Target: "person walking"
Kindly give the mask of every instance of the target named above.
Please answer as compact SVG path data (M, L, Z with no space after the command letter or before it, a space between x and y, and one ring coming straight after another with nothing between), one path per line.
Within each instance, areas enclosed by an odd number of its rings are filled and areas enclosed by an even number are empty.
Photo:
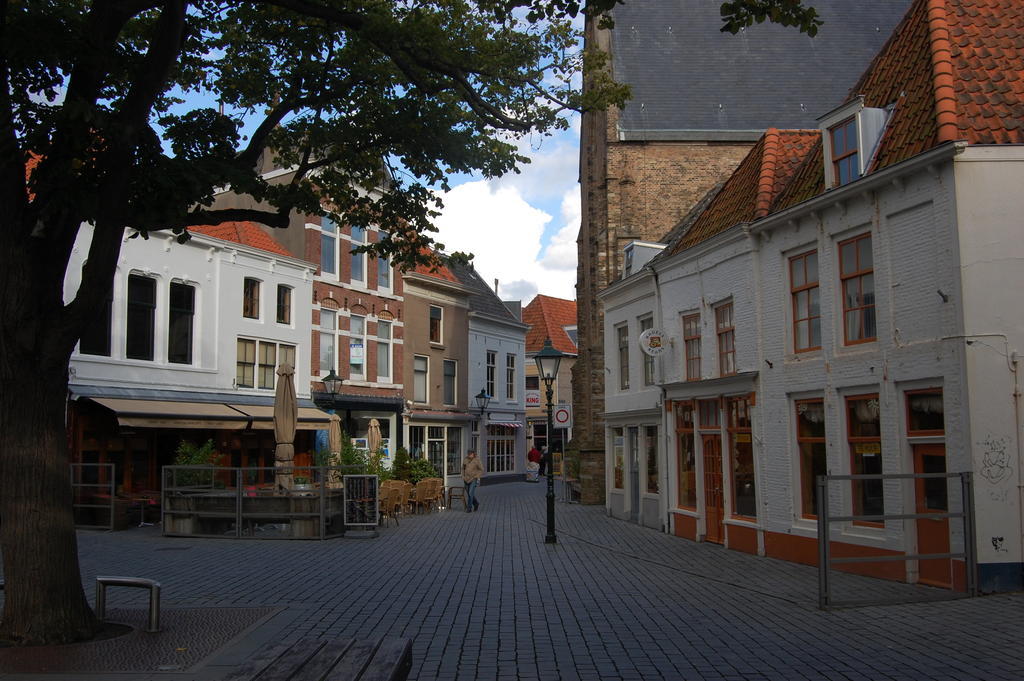
M484 472L482 465L474 450L469 450L462 466L462 477L464 482L466 511L468 513L479 509L479 502L476 498L476 490Z
M543 447L541 451L541 456L539 466L539 475L544 477L545 472L549 465L548 447Z

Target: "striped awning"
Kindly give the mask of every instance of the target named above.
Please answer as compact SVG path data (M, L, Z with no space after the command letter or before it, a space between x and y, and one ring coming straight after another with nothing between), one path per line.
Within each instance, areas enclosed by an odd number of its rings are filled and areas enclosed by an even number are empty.
M522 424L518 422L489 422L488 425L495 426L502 426L512 428L521 428Z

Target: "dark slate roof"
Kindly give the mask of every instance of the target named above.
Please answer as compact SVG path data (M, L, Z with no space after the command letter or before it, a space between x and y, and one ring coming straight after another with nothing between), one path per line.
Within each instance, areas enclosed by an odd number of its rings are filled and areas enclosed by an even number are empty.
M447 267L461 283L472 290L469 296L469 311L485 314L506 321L519 323L518 319L511 313L504 303L473 267L450 262Z
M825 22L814 39L793 29L766 23L749 27L737 35L721 32L720 0L633 0L617 5L613 12L612 48L615 79L632 85L633 97L622 112L619 127L632 139L731 139L720 131L757 131L744 139L756 140L767 127L796 129L817 127L816 119L846 98L849 90L883 45L910 5L910 0L815 0L811 2ZM681 135L655 131L719 131L717 135L702 134Z

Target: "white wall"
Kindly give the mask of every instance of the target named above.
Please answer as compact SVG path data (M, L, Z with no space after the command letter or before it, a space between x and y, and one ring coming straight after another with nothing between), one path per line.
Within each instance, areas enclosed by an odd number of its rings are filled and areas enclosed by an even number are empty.
M309 397L312 267L303 261L196 234L187 244L177 244L172 235L153 234L149 239L127 239L127 231L114 277L110 357L83 355L76 350L71 359L72 383L117 387L245 393L273 395L273 390L239 389L235 386L237 337L271 340L296 346L295 388L299 397ZM154 359L150 361L125 358L125 316L128 276L138 274L156 279L157 300L154 329ZM176 364L167 362L168 298L170 282L182 282L196 287L192 365ZM85 260L92 233L91 226L83 225L72 254L64 287L66 301L74 297L81 280L81 267ZM262 281L260 320L245 319L242 315L243 278L252 277ZM290 325L276 323L276 294L278 283L292 288L292 310Z

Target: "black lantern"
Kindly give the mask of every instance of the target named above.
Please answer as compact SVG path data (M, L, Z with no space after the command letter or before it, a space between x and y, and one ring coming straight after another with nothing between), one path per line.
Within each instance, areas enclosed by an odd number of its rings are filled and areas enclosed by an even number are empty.
M326 392L330 394L332 401L337 393L340 391L343 381L334 371L333 367L329 372L328 375L323 378L321 382Z
M550 338L547 338L542 349L534 356L540 378L544 382L546 390L548 447L545 455L548 459L547 490L546 498L547 504L547 535L544 543L557 543L557 538L555 533L554 514L554 482L551 468L553 463L552 457L551 444L553 437L553 384L557 377L561 360L565 355L553 347Z

